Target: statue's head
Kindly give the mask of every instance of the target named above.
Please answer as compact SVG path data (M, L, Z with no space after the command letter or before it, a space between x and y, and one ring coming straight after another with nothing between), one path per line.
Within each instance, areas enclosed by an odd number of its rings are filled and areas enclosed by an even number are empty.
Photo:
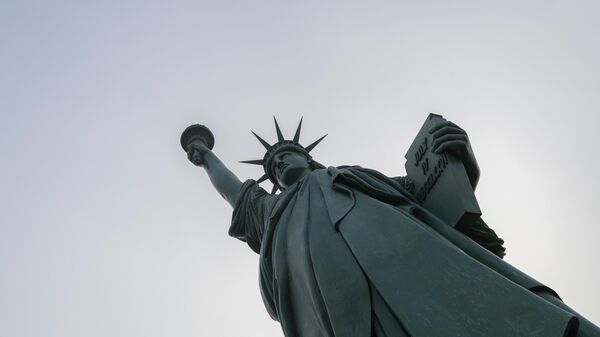
M285 151L281 151L274 155L270 165L272 166L271 171L272 171L278 186L281 188L286 188L290 186L310 172L312 168L310 164L313 159L298 151L287 150Z
M299 144L299 139L302 122L302 119L298 126L295 134L293 140L285 140L275 118L275 123L278 140L278 142L272 145L267 142L253 132L256 137L267 150L263 158L259 160L242 161L242 163L254 164L263 166L265 173L262 177L258 179L259 183L268 179L274 184L273 193L278 189L282 190L291 185L315 168L322 168L322 165L314 161L309 153L326 135L306 147Z

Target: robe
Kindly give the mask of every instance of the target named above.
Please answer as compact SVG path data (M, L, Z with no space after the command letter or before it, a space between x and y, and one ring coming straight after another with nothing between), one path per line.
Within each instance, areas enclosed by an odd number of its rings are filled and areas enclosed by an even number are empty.
M280 322L286 337L457 336L530 336L549 337L578 336L579 316L561 303L554 291L511 266L418 205L402 185L378 172L358 167L331 167L313 171L277 195L270 195L253 180L244 182L236 200L229 234L247 243L252 250L260 254L260 289L264 304L271 317ZM595 330L586 325L592 331L584 336L600 336ZM543 293L546 299L536 293Z

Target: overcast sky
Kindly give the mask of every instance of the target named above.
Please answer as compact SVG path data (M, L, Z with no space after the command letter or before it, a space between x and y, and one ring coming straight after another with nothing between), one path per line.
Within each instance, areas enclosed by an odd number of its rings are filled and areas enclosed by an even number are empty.
M250 128L272 142L276 139L271 117L276 114L284 131L290 138L301 116L305 116L301 143L311 142L326 132L330 134L313 153L317 160L327 165L355 164L380 170L387 175L404 175L404 155L429 112L440 113L468 131L482 172L477 194L486 221L506 241L507 261L555 289L568 304L596 323L600 323L599 210L600 44L599 1L292 1L45 1L0 1L0 336L19 337L283 336L278 324L270 319L261 302L258 285L258 257L244 244L227 236L232 209L213 189L203 170L191 165L179 145L180 132L191 123L204 123L216 136L215 152L243 179L260 177L260 168L236 162L263 157L262 147L250 134Z

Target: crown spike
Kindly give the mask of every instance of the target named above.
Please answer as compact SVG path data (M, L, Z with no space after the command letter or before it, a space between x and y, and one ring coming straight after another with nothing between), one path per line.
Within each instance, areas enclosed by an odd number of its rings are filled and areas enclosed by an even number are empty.
M272 148L272 147L269 143L264 140L253 131L251 131L254 135L261 143L267 150L271 150Z
M303 117L301 117L301 119L296 130L293 140L294 143L299 143L299 140L301 129Z
M326 133L325 135L320 138L311 144L305 147L305 149L308 153L309 152L321 142L327 135Z
M264 175L260 177L257 181L258 185L259 184L264 181L268 179L268 175L266 174L264 174Z
M264 163L264 160L260 159L256 160L254 160L240 161L240 163L250 164L257 165L261 165L261 167Z
M273 185L273 187L271 193L273 195L275 194L278 189L278 186L277 185Z
M278 142L280 142L284 141L284 138L277 121L274 115L273 117L276 129L277 134Z

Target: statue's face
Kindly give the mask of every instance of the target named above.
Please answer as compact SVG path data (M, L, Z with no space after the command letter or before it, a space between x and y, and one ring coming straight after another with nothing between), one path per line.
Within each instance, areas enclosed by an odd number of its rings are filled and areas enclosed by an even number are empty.
M310 172L310 166L308 162L308 158L304 155L300 153L292 151L284 151L275 155L273 162L273 172L275 173L277 182L280 186L285 188L290 186L305 175Z

